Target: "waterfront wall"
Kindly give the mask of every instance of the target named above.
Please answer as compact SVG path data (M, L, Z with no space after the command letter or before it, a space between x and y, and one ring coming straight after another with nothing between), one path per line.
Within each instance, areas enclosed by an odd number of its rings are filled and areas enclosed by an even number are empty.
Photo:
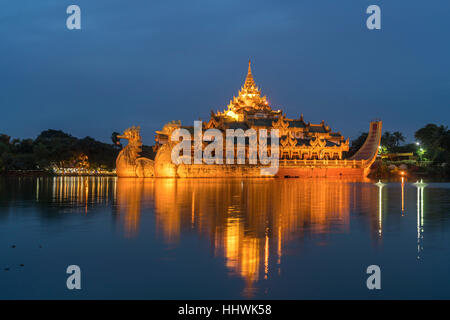
M265 177L261 175L261 167L254 165L183 165L183 164L177 167L177 176L183 178L200 177L198 178L219 177L263 177Z
M300 165L280 166L278 172L274 175L263 175L261 171L262 166L254 165L186 165L182 164L177 166L166 163L164 167L159 167L164 170L156 170L156 177L200 178L232 178L237 177L241 178L245 177L252 178L268 177L287 178L291 177L306 178L340 178L344 177L359 178L365 178L369 172L369 169L362 166L338 166L327 166L323 165L311 166L308 165L304 166ZM167 171L167 166L171 167Z
M364 168L347 168L343 167L339 168L313 167L281 167L278 172L276 176L283 178L287 177L304 178L340 178L344 177L357 178L365 178L369 172Z

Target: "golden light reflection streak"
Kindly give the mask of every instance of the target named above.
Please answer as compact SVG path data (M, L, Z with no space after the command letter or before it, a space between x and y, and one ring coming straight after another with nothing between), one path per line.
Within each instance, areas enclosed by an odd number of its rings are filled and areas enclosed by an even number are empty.
M278 272L280 275L281 256L282 254L281 243L281 225L279 225L278 228L278 239L277 254L278 260L277 258Z
M87 214L88 210L88 203L89 189L89 185L87 179L86 179L83 181L85 185L85 214Z
M206 184L202 181L185 179L177 180L177 186L173 185L173 180L155 179L156 186L154 195L157 223L156 227L164 236L168 243L177 242L183 225L193 228L202 234L207 233L214 241L215 254L219 252L225 256L225 265L232 275L237 275L246 280L244 296L251 296L254 290L253 283L261 279L268 278L268 272L274 270L270 263L277 261L277 273L281 275L281 261L283 254L283 246L297 237L303 225L313 223L321 227L317 232L326 232L331 224L329 213L337 211L338 218L348 226L350 202L350 185L334 181L292 182L279 184L267 183L245 183L225 180ZM120 188L120 179L118 179L117 195L118 207L127 207L129 203L135 201L131 193L126 192L126 188ZM376 200L372 195L373 189L368 189L364 199ZM235 195L244 195L248 194L248 201L242 201L241 196L235 199ZM201 212L208 208L214 203L214 211ZM122 185L136 182L122 179ZM273 219L273 232L268 222ZM299 201L293 201L293 195L297 195ZM261 195L273 195L273 197L261 197ZM197 190L202 196L197 197ZM186 220L182 218L187 213ZM273 258L271 254L278 254ZM265 219L259 219L265 215Z
M266 279L268 278L269 264L269 235L268 237L269 230L270 229L266 228L265 243L265 255L264 262L265 270L265 274L264 278Z
M401 184L402 200L402 217L404 214L404 188L405 184L404 177L401 178L402 183Z
M192 199L191 216L191 224L192 228L194 228L195 216L195 189L192 193Z
M113 202L116 203L117 203L117 177L114 177L113 188Z

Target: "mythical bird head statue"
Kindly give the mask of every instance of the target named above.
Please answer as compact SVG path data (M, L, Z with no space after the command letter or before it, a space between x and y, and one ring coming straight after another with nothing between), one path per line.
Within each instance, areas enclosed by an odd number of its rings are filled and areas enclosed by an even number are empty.
M116 160L116 172L119 177L153 177L154 175L153 161L140 155L143 143L140 134L140 126L132 126L124 131L124 134L116 137L120 139L127 139L128 143L120 152Z
M132 161L133 161L138 157L139 157L140 152L142 152L142 140L140 134L140 127L138 126L132 126L124 131L123 135L117 136L120 139L125 139L129 140L127 145L122 151L127 154L127 158Z

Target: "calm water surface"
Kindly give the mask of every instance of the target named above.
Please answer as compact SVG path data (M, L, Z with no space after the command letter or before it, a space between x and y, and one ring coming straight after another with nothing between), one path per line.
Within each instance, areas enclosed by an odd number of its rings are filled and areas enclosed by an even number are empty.
M450 184L432 182L422 189L411 184L390 183L381 188L369 182L285 179L226 180L214 179L135 179L58 177L54 178L0 178L0 298L132 298L189 299L272 298L450 298ZM66 267L73 264L79 265L82 273L82 290L66 290ZM366 267L372 264L380 265L382 290L374 292L366 288Z

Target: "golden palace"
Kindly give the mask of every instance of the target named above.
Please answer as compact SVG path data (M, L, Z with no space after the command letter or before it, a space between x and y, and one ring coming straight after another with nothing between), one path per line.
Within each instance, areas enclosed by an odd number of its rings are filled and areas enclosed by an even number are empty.
M376 157L381 137L382 121L372 121L367 140L355 155L347 159L345 155L349 148L349 141L339 132L334 131L322 121L319 125L304 121L302 114L299 118L289 118L280 110L272 110L266 97L261 95L261 91L255 84L249 60L248 72L244 84L236 97L231 100L224 111L211 112L209 121L196 126L182 126L181 121L172 121L165 125L162 130L156 132L156 143L154 148L157 152L154 161L139 156L142 144L138 127L127 129L122 137L129 140L128 145L122 150L117 159L117 176L122 177L256 177L268 176L262 170L267 164L258 164L253 161L254 150L247 140L243 146L244 158L248 161L228 161L229 150L221 143L219 152L212 151L213 156L221 158L212 164L205 160L198 161L197 155L210 149L215 139L202 139L191 144L189 140L188 150L183 150L183 159L189 161L177 162L173 160L173 153L178 146L178 134L181 130L201 137L211 131L226 133L233 132L253 132L261 137L262 132L277 132L275 149L272 143L267 143L267 154L276 157L277 170L269 172L269 176L284 177L364 177L368 175L370 168ZM236 156L240 152L236 146L231 155ZM223 155L227 155L227 161L222 161Z

